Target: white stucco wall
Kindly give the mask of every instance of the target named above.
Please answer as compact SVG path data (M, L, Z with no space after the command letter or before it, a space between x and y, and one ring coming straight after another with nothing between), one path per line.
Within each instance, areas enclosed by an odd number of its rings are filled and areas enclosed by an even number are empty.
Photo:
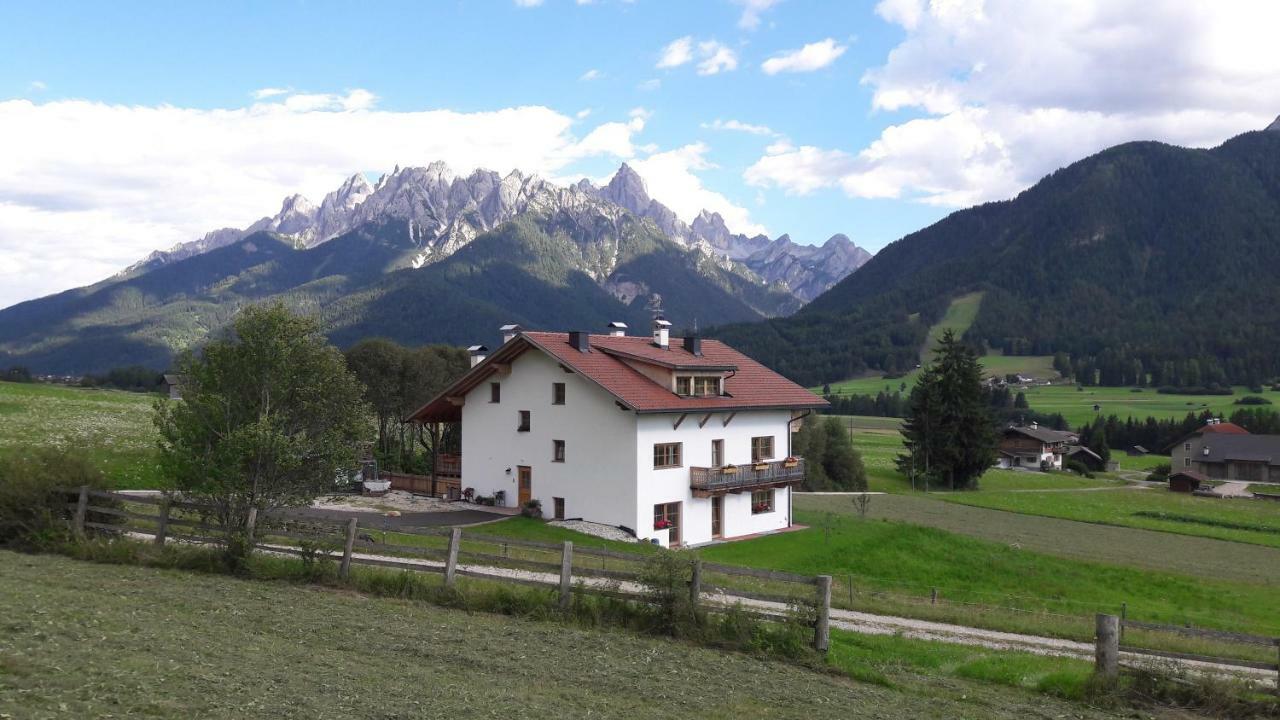
M693 498L690 486L690 467L711 467L712 439L724 439L725 463L745 465L751 462L751 438L759 436L774 436L775 461L785 458L789 450L789 430L790 410L738 412L726 427L724 420L729 413L716 412L702 428L697 427L704 413L690 413L678 429L672 429L678 414L640 415L637 422L636 485L636 528L639 538L665 537L666 533L654 533L652 524L653 506L661 503L682 502L682 540L684 544L701 544L711 541L711 498ZM774 512L751 515L751 493L729 494L725 495L723 538L728 538L784 528L790 525L790 504L787 489L775 490ZM653 469L653 445L670 442L683 442L682 466L677 468Z
M491 495L497 490L506 490L506 505L518 505L518 466L525 465L532 469L532 497L541 500L545 518L553 517L553 497L565 498L565 518L577 518L636 529L636 414L619 409L610 395L577 373L564 373L559 364L538 350L520 355L512 364L510 374L489 379L502 383L500 403L490 403L489 381L484 382L467 394L462 410L462 487L474 487L479 495ZM554 438L566 441L566 460L562 463L552 462ZM553 405L552 385L557 382L566 383L565 405ZM531 411L530 432L517 432L519 410Z

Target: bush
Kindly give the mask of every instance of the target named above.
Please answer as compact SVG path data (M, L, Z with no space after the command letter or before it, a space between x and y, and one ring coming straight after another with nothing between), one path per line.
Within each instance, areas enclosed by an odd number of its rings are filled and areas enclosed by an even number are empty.
M672 550L655 554L647 558L639 573L638 580L644 589L644 597L652 609L649 631L658 634L685 637L695 636L703 625L704 618L691 601L689 587L692 576L692 554L682 550Z
M107 490L106 478L83 455L49 448L27 448L18 450L0 459L0 546L31 550L47 549L71 540L74 511L66 508L71 499L62 490L87 485L92 489ZM112 518L91 513L87 519L94 522L110 522ZM94 505L103 505L106 501L94 500Z
M1239 405L1271 405L1272 401L1266 398L1256 395L1247 395L1235 400L1234 404Z
M1162 463L1153 467L1147 478L1148 481L1157 482L1167 482L1168 478L1171 473L1171 463Z
M1066 462L1065 469L1087 478L1093 478L1094 476L1090 469L1082 462L1074 459Z
M539 519L543 517L542 506L540 500L535 498L528 501L521 507L521 515L528 518Z

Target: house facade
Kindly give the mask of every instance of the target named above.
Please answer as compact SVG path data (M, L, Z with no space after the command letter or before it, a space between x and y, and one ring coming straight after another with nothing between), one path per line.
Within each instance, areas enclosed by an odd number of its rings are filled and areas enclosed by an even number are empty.
M1205 426L1183 438L1171 448L1171 467L1174 472L1189 471L1210 479L1235 480L1253 482L1280 482L1280 435L1252 435L1235 424L1212 421Z
M1043 428L1033 423L1026 426L1010 426L1003 432L998 448L997 466L1004 469L1019 468L1038 470L1045 469L1062 469L1065 457L1079 442L1078 436L1073 433Z
M669 337L669 324L657 319L652 337L626 336L624 327L612 326L609 334L530 332L505 327L503 346L473 362L472 370L409 418L418 423L461 422L461 485L511 508L538 499L545 518L584 520L614 526L663 545L691 545L779 530L791 526L791 490L804 479L804 460L790 457L791 432L813 411L826 406L826 402L718 341Z

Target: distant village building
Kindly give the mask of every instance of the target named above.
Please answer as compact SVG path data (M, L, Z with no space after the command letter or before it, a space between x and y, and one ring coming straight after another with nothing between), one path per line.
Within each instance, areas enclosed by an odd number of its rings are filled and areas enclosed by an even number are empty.
M1201 474L1195 471L1189 470L1176 471L1169 476L1169 490L1174 492L1193 493L1199 490L1205 483L1207 479Z
M502 327L503 344L490 354L474 346L470 371L409 417L414 423L461 423L461 453L457 458L461 486L509 508L539 499L545 518L584 520L622 528L638 538L666 546L693 545L785 529L792 525L791 490L805 479L805 462L791 453L791 436L805 417L829 403L721 342L694 337L670 338L670 323L658 316L651 337L627 336L625 324L612 323L607 334L525 331L515 325Z
M1194 472L1206 478L1255 482L1280 482L1280 435L1254 435L1237 425L1212 419L1208 424L1184 437L1171 450L1171 467L1174 472Z

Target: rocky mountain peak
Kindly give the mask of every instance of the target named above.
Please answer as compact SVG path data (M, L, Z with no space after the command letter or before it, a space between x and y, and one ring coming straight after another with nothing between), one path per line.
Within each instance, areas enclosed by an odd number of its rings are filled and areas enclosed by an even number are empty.
M636 214L642 214L648 209L651 201L645 182L637 172L624 162L601 193L604 198L627 209Z
M1266 127L1265 130L1268 131L1280 132L1280 116L1277 116L1276 120Z

